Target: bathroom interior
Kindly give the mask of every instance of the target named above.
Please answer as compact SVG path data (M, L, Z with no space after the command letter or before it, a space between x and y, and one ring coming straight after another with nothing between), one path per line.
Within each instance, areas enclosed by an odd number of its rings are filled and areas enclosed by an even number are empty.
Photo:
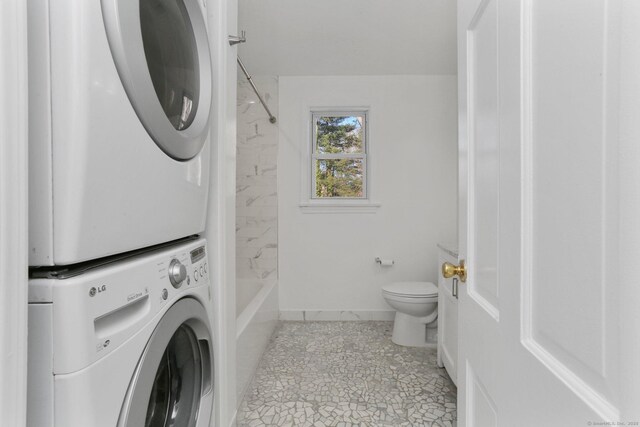
M3 146L0 155L0 411L8 427L442 426L446 427L640 425L640 315L640 288L635 283L640 246L640 120L640 3L635 0L401 0L99 0L5 0L0 8L0 125Z
M334 425L334 422L373 425L453 425L455 421L455 386L444 369L436 364L437 330L437 286L439 274L439 254L455 253L457 241L457 137L456 8L453 2L406 1L401 8L383 1L327 2L242 0L238 2L238 32L245 31L246 42L238 43L238 56L251 79L238 67L237 83L236 232L237 400L239 425ZM359 118L357 151L366 155L365 171L347 178L367 187L355 195L342 188L323 196L309 178L317 173L309 152L315 122L333 114L338 127ZM397 380L387 358L359 360L364 353L391 351L397 346L397 357L413 358L423 371L410 387L426 386L411 410L407 391L386 382ZM278 365L297 359L301 344L284 340L288 336L316 335L306 346L317 346L325 339L345 340L326 355L319 349L314 356L328 362L312 378L314 360L293 362L293 368L270 376L256 371L260 363ZM394 336L407 348L391 342L392 326L396 311L393 295L386 300L383 289L407 299L408 320ZM270 399L268 387L291 375L293 384L282 391L295 403L315 410L291 409ZM381 378L361 378L333 389L333 396L324 390L338 379L322 375L342 367L352 376L379 369ZM348 351L366 336L389 347ZM296 376L296 367L310 373L308 378ZM362 396L366 382L374 399ZM392 292L394 283L409 289ZM267 111L251 85L251 81L266 104ZM306 396L292 396L309 386ZM281 345L290 346L290 352L277 349ZM360 409L350 414L349 403ZM345 142L338 140L329 142L335 146Z
M495 1L470 3L407 1L400 5L379 0L340 2L238 0L237 33L247 36L236 51L242 63L237 75L236 228L236 423L245 426L278 425L407 425L411 426L502 425L536 425L523 409L501 425L495 403L458 351L471 352L460 332L459 293L464 291L466 271L458 254L458 240L474 230L465 228L458 191L467 172L459 172L459 149L466 98L460 96L465 87L458 70L475 57L461 54L461 38L469 37L459 22L479 22L496 11ZM478 237L486 245L477 250L478 278L496 282L496 287L476 298L496 321L499 315L496 265L500 231L484 205L477 205ZM346 175L361 185L356 193L322 193L326 153L360 153L359 175ZM319 142L331 126L356 124L345 132L360 132L358 148L335 148L345 141ZM566 230L585 226L567 219L563 240L552 239L555 248L572 248L582 231L566 236ZM477 183L493 185L501 179L489 163L475 171ZM569 334L553 338L560 342L583 327L579 321L570 321L559 312ZM620 411L606 412L612 401L603 397L599 418L620 419ZM562 420L548 421L549 425L578 425L576 411ZM584 383L561 375L561 368L555 374L579 391ZM498 35L472 42L494 48ZM496 148L490 144L479 148L478 160ZM482 101L501 102L479 90L475 95ZM499 205L496 192L476 193ZM498 342L487 338L476 349L496 347ZM529 399L516 393L512 383L513 403ZM498 67L489 54L486 68L477 73ZM586 205L572 203L568 210L576 213ZM537 358L554 367L542 350ZM522 160L504 153L504 162ZM584 387L582 401L595 388ZM542 317L557 309L548 304ZM559 305L571 305L568 293ZM464 398L462 412L456 400Z

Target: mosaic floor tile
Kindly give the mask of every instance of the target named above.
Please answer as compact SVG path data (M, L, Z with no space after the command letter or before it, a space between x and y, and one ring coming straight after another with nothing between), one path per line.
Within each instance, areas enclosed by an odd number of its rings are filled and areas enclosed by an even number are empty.
M399 347L391 342L392 322L282 322L267 348L238 412L238 427L283 426L322 427L328 426L347 427L385 426L456 427L456 389L444 369L436 367L436 349Z

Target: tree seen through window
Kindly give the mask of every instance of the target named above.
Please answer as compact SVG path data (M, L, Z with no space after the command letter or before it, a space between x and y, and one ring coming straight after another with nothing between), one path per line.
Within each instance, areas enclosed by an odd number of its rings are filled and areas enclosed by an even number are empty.
M314 115L315 146L314 161L315 181L314 198L365 198L364 186L366 149L364 133L365 124L364 115Z

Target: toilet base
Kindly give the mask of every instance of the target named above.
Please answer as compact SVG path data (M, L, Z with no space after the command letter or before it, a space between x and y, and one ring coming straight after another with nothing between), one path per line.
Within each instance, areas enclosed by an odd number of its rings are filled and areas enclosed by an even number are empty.
M426 318L420 318L408 315L397 311L395 317L392 336L392 342L398 345L412 347L434 347L438 344L436 339L435 342L427 341L427 325Z

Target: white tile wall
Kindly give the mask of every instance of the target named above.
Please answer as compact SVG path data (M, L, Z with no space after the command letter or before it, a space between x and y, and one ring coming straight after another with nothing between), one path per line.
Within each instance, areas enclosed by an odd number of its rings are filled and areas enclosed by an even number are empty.
M237 141L236 258L236 275L238 279L277 280L277 253L278 249L277 230L277 178L278 129L277 124L271 124L266 113L246 79L241 75L238 80ZM278 77L253 77L254 82L274 115L278 118Z

